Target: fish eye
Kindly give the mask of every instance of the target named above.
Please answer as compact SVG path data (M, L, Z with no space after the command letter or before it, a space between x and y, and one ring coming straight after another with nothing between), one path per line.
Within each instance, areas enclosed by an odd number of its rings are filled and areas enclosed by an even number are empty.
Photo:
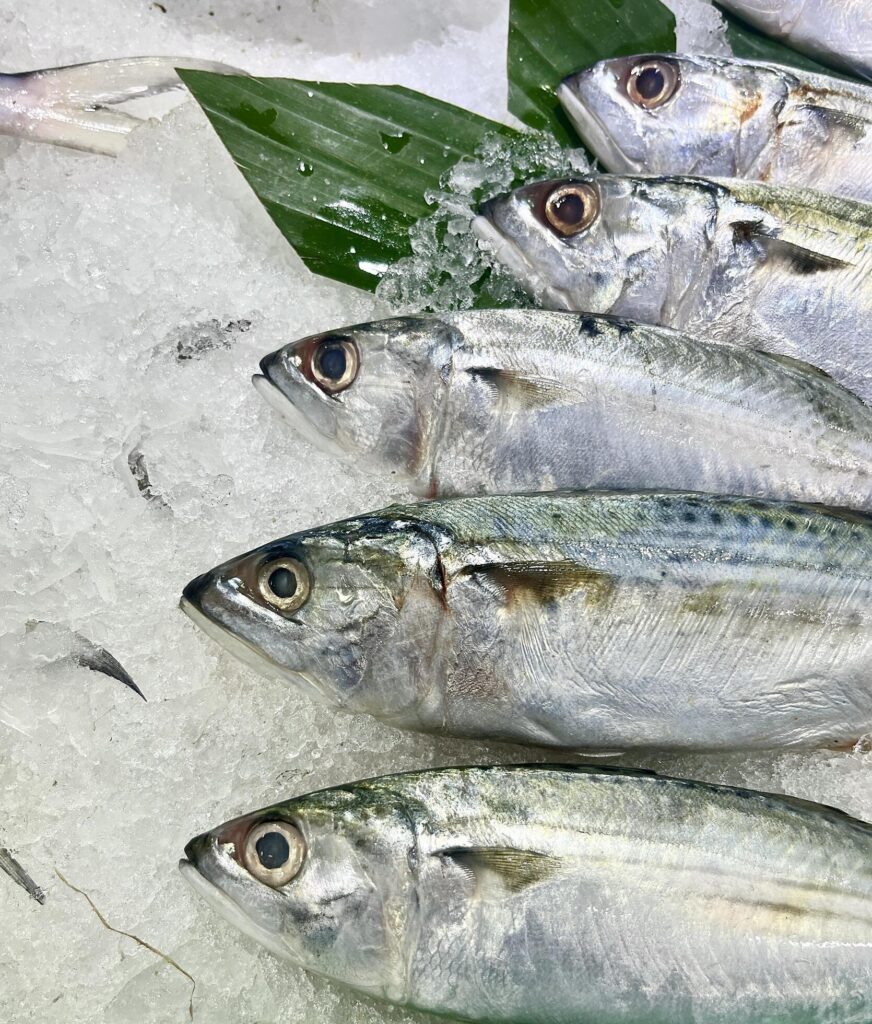
M278 610L285 613L295 611L305 603L310 593L310 579L308 571L302 563L293 558L280 558L268 562L260 568L257 579L259 592L267 602Z
M626 83L626 91L631 101L645 109L654 109L666 103L675 93L680 81L678 66L672 62L662 59L647 59L637 63L631 70Z
M244 843L244 864L248 871L260 881L274 888L283 886L298 874L305 858L306 846L302 834L293 826L285 821L261 822L249 831Z
M550 192L545 201L544 212L550 226L561 236L568 237L578 234L587 228L596 218L599 212L599 197L595 188L588 183L578 182L558 185Z
M351 338L340 336L328 336L319 342L312 352L310 368L313 380L328 394L336 394L348 388L355 381L359 367L359 356L356 344Z

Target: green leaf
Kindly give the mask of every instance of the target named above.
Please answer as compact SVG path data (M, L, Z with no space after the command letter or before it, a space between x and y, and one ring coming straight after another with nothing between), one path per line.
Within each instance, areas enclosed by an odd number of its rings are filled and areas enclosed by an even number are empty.
M312 271L366 289L373 289L388 266L411 253L409 228L431 211L424 193L439 186L443 173L473 152L487 134L516 138L516 130L404 87L313 82L225 75L181 69L179 75L200 104L235 161L276 224Z
M719 7L718 8L727 25L726 38L734 55L744 59L776 63L810 72L858 81L862 80L845 74L819 63L784 44L761 33L729 12Z
M566 75L604 59L641 53L676 50L674 14L658 0L511 0L509 18L508 63L510 111L531 128L552 131L563 144L577 144L576 135L562 111L553 91Z

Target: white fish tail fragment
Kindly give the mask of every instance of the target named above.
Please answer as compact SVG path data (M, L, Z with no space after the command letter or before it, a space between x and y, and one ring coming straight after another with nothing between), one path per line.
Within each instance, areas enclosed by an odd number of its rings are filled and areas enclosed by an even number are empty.
M130 133L149 116L162 116L169 108L164 104L161 109L132 112L119 108L120 104L179 91L179 103L184 98L182 82L176 72L177 67L228 74L245 74L231 66L207 60L166 57L131 57L14 74L0 74L0 133L80 150L114 156L121 152Z

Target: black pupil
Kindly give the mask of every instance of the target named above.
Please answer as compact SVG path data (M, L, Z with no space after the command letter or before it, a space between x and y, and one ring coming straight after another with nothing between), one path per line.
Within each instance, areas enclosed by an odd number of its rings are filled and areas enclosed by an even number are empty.
M576 225L582 222L585 211L584 201L576 194L565 194L557 199L553 205L553 208L560 221L567 225Z
M344 376L347 366L347 360L345 350L339 343L326 343L320 349L318 355L318 368L322 376L333 381L338 381Z
M663 73L659 70L653 67L649 67L642 71L636 78L636 88L640 96L646 100L650 100L657 97L662 93L665 83Z
M287 839L278 831L267 833L257 840L255 846L258 857L263 867L269 869L274 869L282 867L289 860L290 850Z
M297 579L295 574L287 568L282 567L274 570L269 576L268 583L271 590L278 598L289 598L293 596L297 589Z

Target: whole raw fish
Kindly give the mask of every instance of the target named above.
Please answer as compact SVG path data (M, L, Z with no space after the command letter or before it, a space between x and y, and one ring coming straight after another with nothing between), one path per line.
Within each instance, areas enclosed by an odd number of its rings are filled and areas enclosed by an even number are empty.
M213 638L266 672L284 677L317 700L347 711L368 713L399 727L578 749L623 750L630 747L704 749L843 746L872 728L872 517L825 507L670 492L591 492L460 498L402 506L290 535L231 560L189 583L181 606Z
M872 87L779 65L723 57L655 54L606 60L566 78L556 93L577 130L609 171L620 173L682 174L749 178L822 191L867 201L872 200Z
M800 51L819 58L832 66L872 80L872 21L867 0L719 0L722 6L768 35L781 40Z
M538 182L487 202L472 227L545 307L608 313L669 326L715 341L785 354L819 366L869 403L872 394L872 205L815 192L740 180L602 175Z
M837 810L788 797L616 769L542 766L440 769L385 777L300 796L236 819L190 841L179 869L192 886L219 914L281 959L385 1001L466 1020L501 1024L869 1024L872 1009L872 827Z
M872 509L872 410L814 368L756 351L714 345L665 329L599 316L527 310L487 310L398 318L344 328L291 343L262 360L263 375L253 378L258 390L307 438L317 446L381 472L404 475L418 493L428 496L595 487L690 489L812 501Z
M0 75L0 133L106 155L117 155L123 148L131 131L142 124L144 118L117 105L183 88L175 69L179 67L223 73L244 74L236 69L216 62L186 58L158 57L135 57L88 63L35 71Z

